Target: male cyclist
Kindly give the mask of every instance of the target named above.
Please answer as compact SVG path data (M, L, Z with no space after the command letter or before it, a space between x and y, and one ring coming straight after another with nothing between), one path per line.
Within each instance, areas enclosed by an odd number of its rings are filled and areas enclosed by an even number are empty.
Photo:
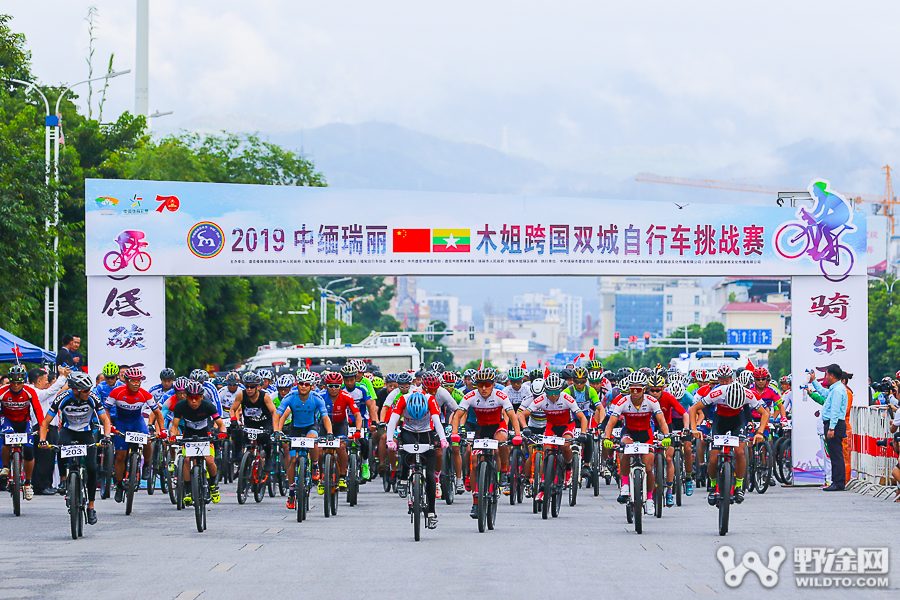
M159 438L166 439L166 431L163 418L157 402L152 395L140 386L145 378L140 368L132 367L123 372L126 384L115 388L108 394L116 430L121 433L134 432L149 434L148 425L141 413L146 408L151 411L151 421L155 421ZM114 443L116 451L115 462L115 472L116 486L115 501L120 503L124 501L124 485L123 481L128 445L124 437L116 437ZM144 459L144 472L141 477L145 479L149 477L149 467L152 456L152 446L149 442L143 447Z
M204 397L212 402L221 415L223 410L218 391L215 386L210 380L209 373L202 369L194 369L190 374L190 379L198 382L204 387Z
M25 500L31 500L34 494L31 478L34 462L34 451L31 439L33 428L43 421L44 417L37 393L31 386L26 386L27 372L23 365L17 364L11 367L8 373L9 381L7 385L0 387L0 434L13 433L26 433L30 435L23 447L23 455L25 470L25 481L23 489ZM5 443L2 447L2 465L10 465L9 458L10 448ZM5 467L0 470L0 478L6 480L9 476L9 469Z
M504 413L513 423L515 435L512 441L514 445L520 445L522 441L519 421L515 417L510 401L505 394L494 389L494 380L497 373L491 368L485 368L476 372L473 378L478 390L473 390L465 395L451 421L452 434L450 439L455 443L461 442L458 430L461 417L466 414L470 406L474 408L476 416L475 438L493 438L502 443L508 439L508 428L502 417ZM504 487L508 484L508 448L504 446L499 448L500 476L500 485ZM477 518L477 489L473 495L473 507L469 515L473 518Z
M423 391L426 397L433 396L439 409L439 421L443 424L447 417L452 416L458 408L458 404L451 393L442 387L441 382L441 376L435 371L429 371L424 374L422 378L422 385ZM434 473L437 481L439 481L443 466L443 453L438 453L435 458L434 467ZM439 485L436 493L438 498L442 497ZM442 363L435 363L440 365L443 367Z
M571 396L586 415L591 415L589 427L594 428L604 421L606 413L601 401L602 395L592 386L588 385L589 372L586 368L581 366L572 368L573 383L565 390L567 395ZM593 452L592 443L584 442L582 476L589 476L589 467ZM601 386L602 384L602 372L594 371L601 375ZM546 386L548 380L545 380L545 390L550 390Z
M503 393L507 395L514 409L518 410L523 401L531 395L530 384L525 381L526 375L524 370L520 367L513 367L506 373L510 383L503 389Z
M205 397L203 385L195 380L188 383L186 399L178 402L173 409L173 420L168 433L173 438L177 436L180 427L184 437L198 437L205 438L211 435L211 426L215 426L218 430L217 437L224 440L227 436L226 427L218 411L213 403ZM214 456L205 456L210 497L213 503L218 503L220 499L220 492L216 483L217 469ZM184 504L190 506L193 501L189 485L191 478L191 460L185 460L182 476L185 483ZM197 499L199 503L206 499Z
M658 402L663 412L670 434L679 433L684 429L689 428L688 414L674 396L666 390L666 378L659 374L653 374L648 379L648 395ZM674 478L674 448L669 448L666 452L667 464L665 500L667 506L674 506L673 486Z
M170 368L164 368L160 373L160 383L153 386L149 389L150 394L156 399L158 403L161 403L164 395L171 389L177 374Z
M263 380L257 372L249 371L243 375L244 389L239 391L235 397L230 410L230 417L233 422L241 421L244 427L264 431L256 436L257 442L263 449L265 457L264 469L267 478L272 469L273 443L272 437L276 416L276 408L269 394L261 386ZM250 440L241 435L242 441L246 445Z
M95 499L97 484L97 469L96 448L92 427L92 420L96 417L104 427L102 443L105 447L110 444L111 424L109 416L99 397L91 391L93 381L89 375L81 371L72 371L67 378L68 390L60 394L51 404L40 428L39 446L47 446L46 438L51 423L58 414L60 418L59 446L75 444L88 446L85 462L86 484L88 495L87 518L88 524L93 525L98 521L95 506ZM67 460L59 458L60 480L65 481L67 477Z
M355 362L349 362L340 369L344 384L344 391L354 399L360 412L363 416L363 425L359 426L359 439L364 439L361 427L367 423L370 435L376 431L379 423L376 411L376 404L374 396L369 393L369 388L364 385L357 385L362 378ZM368 460L368 443L360 443L360 449L362 480L367 481L370 477L370 468ZM368 386L372 386L368 380L364 380Z
M349 418L348 411L352 411L355 417L355 426L357 431L353 435L355 439L360 439L363 426L363 422L358 403L348 392L342 389L342 381L344 385L348 381L341 373L331 372L325 377L326 390L333 404L332 430L335 437L341 437L341 445L338 451L338 464L339 486L342 491L347 489L346 474L348 459L346 440L349 436ZM320 480L317 491L320 495L324 493L324 485Z
M413 380L413 376L407 372L402 372L397 374L396 379L397 387L390 392L386 398L381 410L380 421L384 423L389 419L393 406L398 400L402 396L410 393ZM396 465L396 452L389 450L386 444L387 440L383 435L379 441L379 452L380 464L382 468L387 469L389 465Z
M455 492L458 496L464 492L464 485L462 475L462 458L459 444L451 444L451 451L456 478L456 487ZM444 371L441 375L442 387L450 393L457 406L463 399L463 394L456 388L457 376L455 372L451 371Z
M119 378L120 367L114 362L109 362L103 368L103 381L99 382L94 389L95 392L104 404L107 410L112 406L108 398L110 392L117 387L125 385Z

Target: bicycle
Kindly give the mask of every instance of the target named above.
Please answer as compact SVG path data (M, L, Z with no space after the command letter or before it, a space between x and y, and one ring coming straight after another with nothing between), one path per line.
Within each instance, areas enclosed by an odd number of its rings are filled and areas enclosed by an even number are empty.
M589 432L589 436L586 443L591 451L591 459L589 465L589 477L587 481L587 486L593 489L593 494L595 497L599 496L602 461L601 440L599 428L595 428ZM610 483L611 477L606 479L607 486Z
M88 444L70 445L63 446L47 445L58 452L60 460L69 459L76 459L69 461L66 485L65 501L69 514L72 539L76 540L83 535L83 526L87 518L87 500L88 496L86 480L84 473L86 466L86 459L88 452ZM94 443L90 446L101 446L101 443ZM73 466L73 462L77 462L77 467Z
M525 481L525 472L524 468L525 458L525 450L520 446L515 446L510 450L509 461L509 493L510 505L514 505L523 501Z
M156 487L155 479L158 475L160 478L160 488L163 493L166 493L163 472L163 466L160 459L164 456L166 449L166 445L164 440L156 438L151 443L151 459L149 465L149 476L147 480L147 491L148 495L153 495Z
M260 503L264 495L264 487L268 478L268 474L265 469L265 452L257 440L259 436L266 433L266 431L252 428L242 428L247 439L245 445L239 468L237 486L237 499L239 504L243 505L246 501L252 488L255 503Z
M342 441L338 438L331 440L317 441L317 446L324 449L322 456L323 463L320 480L324 488L324 514L326 518L337 514L339 501L339 478L337 460L337 453Z
M560 447L572 441L561 437L544 435L541 441L544 447L543 454L543 467L541 473L541 483L539 488L543 494L542 498L541 513L542 519L547 519L549 513L554 518L558 517L561 504L563 490L565 486L565 467L561 458Z
M542 503L538 498L539 492L541 485L541 474L543 469L544 451L540 436L527 437L528 446L531 462L531 468L529 488L529 495L532 499L532 509L534 515L542 511Z
M643 456L652 452L653 445L648 443L637 443L625 444L619 441L616 445L618 451L629 457L630 463L629 469L630 481L629 498L625 504L626 512L626 519L629 524L633 523L637 534L642 534L643 528L643 516L646 512L648 490L646 469L643 460Z
M748 491L755 491L760 494L764 494L769 487L773 469L772 450L767 440L750 444L748 455L746 480L748 481ZM747 439L752 439L752 433L759 429L757 424L754 428L753 422L747 425L748 430L751 434Z
M575 507L577 500L577 493L581 485L582 455L582 446L576 438L570 442L572 452L571 475L571 481L569 485L569 507Z
M191 462L190 468L191 474L191 498L194 508L196 525L199 533L203 533L207 529L206 508L207 503L211 501L209 497L209 488L206 465L206 457L213 456L213 448L210 437L196 436L198 437L181 438L182 449L181 454Z
M775 462L773 471L776 480L783 484L790 485L793 483L792 455L791 448L791 438L792 424L789 422L785 424L777 424L774 428L776 439L772 449Z
M141 478L141 463L143 456L143 447L149 442L149 435L141 432L123 432L115 431L115 435L119 437L123 437L128 446L125 462L125 472L123 480L125 488L125 515L128 516L132 513L134 497L135 492L139 489Z
M726 535L728 530L730 511L730 505L735 502L734 496L735 476L735 449L748 440L745 436L722 435L708 436L704 438L718 450L718 474L716 486L716 505L718 509L718 529L720 537Z
M410 491L408 503L411 521L413 525L415 541L420 541L421 522L425 514L427 506L425 495L425 466L422 460L422 455L432 449L431 444L404 444L400 447L406 454L415 457L410 465L410 472L409 487Z
M309 456L309 451L316 446L316 439L307 437L290 438L292 451L296 453L295 475L294 482L296 519L298 523L303 522L306 518L309 507L309 497L312 484Z
M121 251L110 251L104 257L103 262L106 269L111 272L115 272L127 267L130 261L136 269L142 272L147 270L151 265L151 258L149 253L139 249L149 244L146 242L140 241L133 246L126 247Z
M672 459L674 470L673 489L675 504L677 506L682 506L682 497L686 490L686 477L684 455L684 447L683 443L684 435L674 438L671 446L674 450Z
M358 499L358 494L362 475L360 459L360 446L362 442L359 438L354 437L357 431L355 427L348 427L349 439L347 439L348 466L347 475L347 485L346 500L350 506L356 506Z
M447 505L452 505L455 499L457 479L453 462L453 451L452 453L453 443L442 451L443 466L441 474L439 478L439 484L441 488L442 497Z
M667 464L666 454L667 448L663 446L658 442L666 437L656 433L655 439L655 443L651 444L651 449L655 456L654 462L655 491L653 500L654 502L654 511L656 518L661 518L665 500Z
M817 248L815 231L820 226L805 208L801 208L802 217L807 224L795 221L784 224L777 232L775 236L775 249L782 256L789 259L795 259L807 253L812 260L818 262L823 276L830 281L838 282L846 278L852 270L854 262L854 256L852 250L840 241L840 236L846 229L851 229L845 225L840 226L837 232L831 232L832 239L825 238L826 245L820 252Z
M115 450L113 445L109 445L101 449L97 454L98 462L98 478L100 482L100 495L101 499L107 499L111 496L112 485L114 477Z
M281 444L273 444L272 449L273 456L272 459L272 470L267 482L267 486L269 497L274 497L276 484L278 488L279 495L283 497L287 494L287 477L285 471Z
M25 477L23 453L23 446L28 443L29 433L5 433L4 440L5 445L10 446L9 458L10 466L10 477L7 484L7 487L12 497L13 510L14 516L20 516L21 512L21 503L24 496L24 489Z
M486 528L493 531L495 523L497 506L499 499L500 489L495 455L493 451L499 448L500 442L492 438L480 438L473 441L472 457L477 459L475 491L477 502L477 520L479 533L483 533ZM509 445L508 442L502 445Z

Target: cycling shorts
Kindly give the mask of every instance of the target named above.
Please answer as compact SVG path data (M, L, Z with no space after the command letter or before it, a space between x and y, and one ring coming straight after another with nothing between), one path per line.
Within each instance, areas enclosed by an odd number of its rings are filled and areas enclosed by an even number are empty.
M149 434L148 424L140 417L132 421L118 420L115 425L115 429L121 433L134 432ZM124 451L128 449L128 445L123 436L114 436L114 446L117 451Z
M566 425L551 426L547 426L544 432L544 435L549 436L555 436L559 437L561 436L570 435L574 437L575 433L575 423L573 422Z
M332 423L332 427L333 435L336 437L342 436L347 437L349 436L349 425L347 419L342 421L336 421Z
M728 434L735 435L739 435L746 423L743 413L738 413L737 415L726 417L716 415L713 420L712 435L718 435Z
M649 430L630 430L623 427L621 434L622 439L627 436L631 438L636 443L649 443L652 438L652 432Z
M489 438L493 439L496 433L501 432L508 434L508 429L505 422L501 421L500 423L488 425L476 425L475 430L475 439Z
M27 443L23 445L23 459L26 461L34 460L33 437L30 421L12 421L4 416L0 422L0 430L3 434L10 433L28 433ZM4 465L8 467L10 465Z
M289 432L290 437L308 437L309 433L312 432L316 435L313 437L317 437L321 434L318 427L316 423L306 426L300 426L300 427L292 425Z

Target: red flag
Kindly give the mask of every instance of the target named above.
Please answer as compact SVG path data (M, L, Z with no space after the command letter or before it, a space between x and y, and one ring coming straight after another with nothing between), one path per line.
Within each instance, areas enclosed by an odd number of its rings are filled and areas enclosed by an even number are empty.
M20 349L17 344L14 344L12 348L13 353L17 358L21 358L23 355L20 350Z
M577 357L576 358L574 362L576 366L577 364L578 366L578 361L583 358L585 358L585 354L583 353L582 353Z
M526 363L524 360L521 365L521 367L524 371L526 368Z
M426 253L431 251L431 229L393 229L393 252L397 253L406 252L417 252Z
M589 360L592 361L594 360L595 353L594 348L591 348L591 349L588 356Z
M749 358L748 358L746 367L745 368L752 371L756 369L755 368L753 364Z
M307 358L305 361L307 369L308 370L312 369L311 368L311 359Z
M544 373L544 377L545 379L549 376L550 372L549 366L545 366Z
M482 359L481 361L478 369L479 371L483 369L484 367L484 360Z

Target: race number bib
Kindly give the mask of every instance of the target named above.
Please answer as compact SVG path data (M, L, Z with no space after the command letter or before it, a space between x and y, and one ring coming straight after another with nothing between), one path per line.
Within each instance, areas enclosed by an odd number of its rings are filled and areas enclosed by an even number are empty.
M310 449L314 448L316 442L315 438L301 437L295 437L291 439L291 448L303 448Z
M249 440L256 440L259 435L263 433L263 430L248 428L243 429Z
M125 440L127 443L131 443L143 445L147 443L149 439L149 435L144 433L138 432L125 432Z
M429 444L403 444L402 447L403 451L410 454L422 454L432 449Z
M477 449L488 449L493 450L499 448L499 441L495 439L485 438L474 440L473 446Z
M211 450L209 442L185 442L184 447L186 457L202 457L211 456Z
M738 447L740 444L739 438L736 436L724 435L714 435L713 444L714 446L723 447Z
M333 448L339 448L341 443L340 439L336 439L329 441L325 440L318 442L318 447Z
M60 448L60 458L67 458L78 457L87 455L87 445L71 445L69 446L64 446Z
M566 439L562 437L552 436L543 436L543 444L548 445L562 446L566 444Z
M22 445L27 444L28 433L9 433L5 435L5 443L8 445Z
M624 454L629 455L642 455L649 454L651 450L650 444L642 443L635 443L631 444L627 444L624 450Z

